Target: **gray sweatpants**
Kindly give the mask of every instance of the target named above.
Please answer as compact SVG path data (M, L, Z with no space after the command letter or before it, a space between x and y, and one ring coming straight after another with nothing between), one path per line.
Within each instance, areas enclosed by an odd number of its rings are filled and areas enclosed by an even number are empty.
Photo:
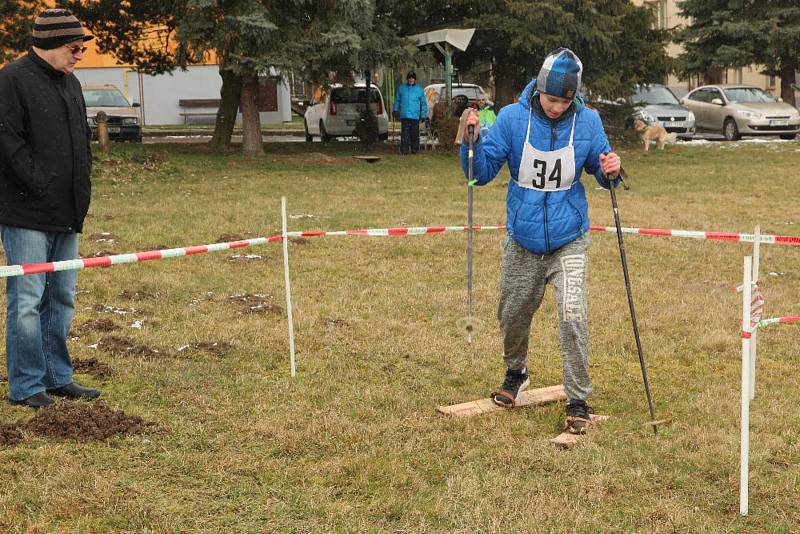
M569 399L586 400L592 391L588 360L588 311L586 291L586 276L588 264L587 250L591 238L585 235L548 255L538 255L525 249L512 239L508 240L502 263L498 317L503 338L505 366L513 370L520 370L526 367L528 347L532 317L541 304L546 284L554 285L558 314L558 325L562 355L564 388Z

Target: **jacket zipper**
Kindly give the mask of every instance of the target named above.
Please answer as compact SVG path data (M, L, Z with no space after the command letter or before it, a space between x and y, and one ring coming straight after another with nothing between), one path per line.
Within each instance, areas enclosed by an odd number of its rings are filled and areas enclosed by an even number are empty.
M545 239L546 253L550 254L549 234L548 230L547 215L547 203L549 196L549 192L545 192L545 199L543 208L544 214L544 221ZM557 130L554 123L551 121L550 125L551 131L551 140L550 151L553 152L557 138Z

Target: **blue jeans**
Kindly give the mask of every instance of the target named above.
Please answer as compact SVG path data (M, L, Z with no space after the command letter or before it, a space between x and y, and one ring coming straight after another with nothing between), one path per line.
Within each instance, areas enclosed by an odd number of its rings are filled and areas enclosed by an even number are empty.
M73 318L77 270L66 271L11 277L7 278L6 350L9 388L9 398L14 401L21 401L36 393L72 383L73 368L66 341ZM7 261L9 265L78 259L79 234L47 232L0 225L0 232Z
M415 119L401 119L401 132L400 153L405 155L411 153L416 155L419 151L419 120Z

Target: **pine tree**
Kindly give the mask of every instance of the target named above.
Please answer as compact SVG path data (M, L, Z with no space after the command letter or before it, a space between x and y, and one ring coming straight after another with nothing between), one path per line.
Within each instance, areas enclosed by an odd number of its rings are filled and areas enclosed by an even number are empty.
M432 0L407 1L402 5L412 16L406 15L404 29L409 34L449 27L475 27L476 32L466 52L456 54L453 61L462 71L482 62L490 62L496 82L495 103L506 104L513 102L516 96L538 71L547 53L560 47L569 47L577 53L584 65L583 84L594 93L608 98L629 94L635 83L662 81L673 67L664 49L668 36L666 32L653 29L653 15L649 8L633 6L628 0L583 0L572 2L557 0L485 0L481 2L454 0L445 3Z
M800 6L796 0L685 0L679 3L682 16L689 18L690 24L676 36L676 40L684 45L686 51L679 59L679 72L684 76L700 74L710 83L720 83L725 69L742 67L754 64L764 65L763 74L781 75L781 96L789 103L795 103L793 86L796 82L795 73L800 64Z
M45 8L40 1L32 1L0 0L0 65L16 58L29 47L34 18L38 11Z
M758 46L763 45L761 28L757 22L744 20L744 4L749 0L686 0L677 3L682 16L690 20L689 24L677 33L675 40L683 46L685 50L678 59L678 73L686 79L692 75L700 75L709 83L721 83L726 69L744 67L755 62L755 50Z
M795 88L797 84L796 73L800 66L800 4L795 0L764 0L760 2L749 2L745 14L745 19L751 22L756 19L762 22L758 25L763 28L766 45L755 49L754 55L757 62L765 65L765 73L772 75L779 75L781 80L781 97L790 104L796 105L795 94Z

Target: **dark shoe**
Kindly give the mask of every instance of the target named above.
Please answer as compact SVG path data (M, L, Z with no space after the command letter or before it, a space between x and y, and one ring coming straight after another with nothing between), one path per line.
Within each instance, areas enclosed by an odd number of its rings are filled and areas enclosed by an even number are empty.
M574 434L582 434L586 432L591 422L591 414L593 410L584 401L578 400L571 400L567 402L566 413L565 431Z
M19 401L9 400L10 404L15 405L24 405L35 409L48 407L54 404L54 401L44 392L39 392Z
M57 396L69 398L69 399L92 400L98 398L101 394L100 390L84 387L83 387L73 382L73 383L57 388L47 390L47 393Z
M527 369L516 371L507 368L504 383L492 393L491 397L494 403L499 406L511 408L515 406L516 399L520 392L529 386L530 383Z

